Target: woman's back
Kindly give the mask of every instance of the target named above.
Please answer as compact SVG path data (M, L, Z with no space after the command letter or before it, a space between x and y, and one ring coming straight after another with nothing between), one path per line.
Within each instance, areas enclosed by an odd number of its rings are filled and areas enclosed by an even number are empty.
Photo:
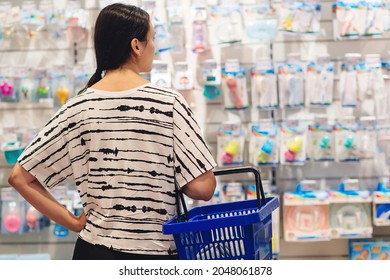
M46 140L42 143L37 143L27 148L42 154L46 165L53 169L50 176L43 180L48 185L56 185L65 179L62 174L69 174L76 184L84 206L88 221L85 227L80 233L80 237L88 242L101 245L125 252L141 254L167 254L172 244L172 237L161 234L162 223L175 215L176 205L174 184L176 180L180 187L213 167L215 163L212 158L203 156L208 154L207 147L201 137L199 128L189 108L180 94L149 83L129 91L109 92L93 89L88 89L82 94L71 100L43 132ZM23 158L22 163L34 173L34 168L41 169L34 156Z

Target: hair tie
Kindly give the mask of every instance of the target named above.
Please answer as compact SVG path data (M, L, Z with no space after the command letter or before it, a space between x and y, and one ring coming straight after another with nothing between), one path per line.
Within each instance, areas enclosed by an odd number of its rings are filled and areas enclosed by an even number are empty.
M97 68L95 72L95 74L97 74L101 76L103 71L102 69L98 68Z

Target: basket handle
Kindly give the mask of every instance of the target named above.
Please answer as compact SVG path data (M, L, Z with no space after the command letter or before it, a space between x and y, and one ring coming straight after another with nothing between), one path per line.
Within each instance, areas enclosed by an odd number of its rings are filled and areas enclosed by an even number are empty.
M243 173L253 173L255 177L256 192L257 198L257 205L260 210L261 206L266 204L266 200L261 180L260 172L256 168L249 166L245 167L238 167L222 169L214 171L214 175L216 176L236 174ZM181 211L179 203L182 205L184 213L184 219L188 221L188 211L185 202L182 190L178 188L177 184L175 184L176 191L177 197L177 219L179 223L181 220Z
M218 170L214 171L215 176L226 175L244 173L253 173L255 177L255 182L257 199L257 203L259 210L261 207L261 205L265 205L266 201L264 192L261 180L260 172L256 168L248 166L249 167L245 167L231 168Z

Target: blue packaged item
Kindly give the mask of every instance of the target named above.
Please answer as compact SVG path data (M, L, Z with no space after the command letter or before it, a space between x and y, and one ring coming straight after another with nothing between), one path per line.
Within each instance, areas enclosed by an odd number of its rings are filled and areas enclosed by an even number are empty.
M382 178L382 180L378 183L377 190L373 192L372 201L373 199L373 224L376 226L386 226L390 225L390 189L389 178Z

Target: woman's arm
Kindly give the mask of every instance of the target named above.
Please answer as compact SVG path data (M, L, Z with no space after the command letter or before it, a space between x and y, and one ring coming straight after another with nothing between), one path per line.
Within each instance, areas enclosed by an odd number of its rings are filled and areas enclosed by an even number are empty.
M210 170L191 181L185 186L183 188L183 193L185 194L192 199L203 200L207 201L211 199L214 193L216 186L216 181L214 173Z
M82 230L86 222L86 217L84 212L78 217L74 215L70 212L53 197L40 183L33 175L28 172L18 163L16 163L8 179L9 184L13 186L28 202L40 212L55 222L67 228L72 231L77 232Z

